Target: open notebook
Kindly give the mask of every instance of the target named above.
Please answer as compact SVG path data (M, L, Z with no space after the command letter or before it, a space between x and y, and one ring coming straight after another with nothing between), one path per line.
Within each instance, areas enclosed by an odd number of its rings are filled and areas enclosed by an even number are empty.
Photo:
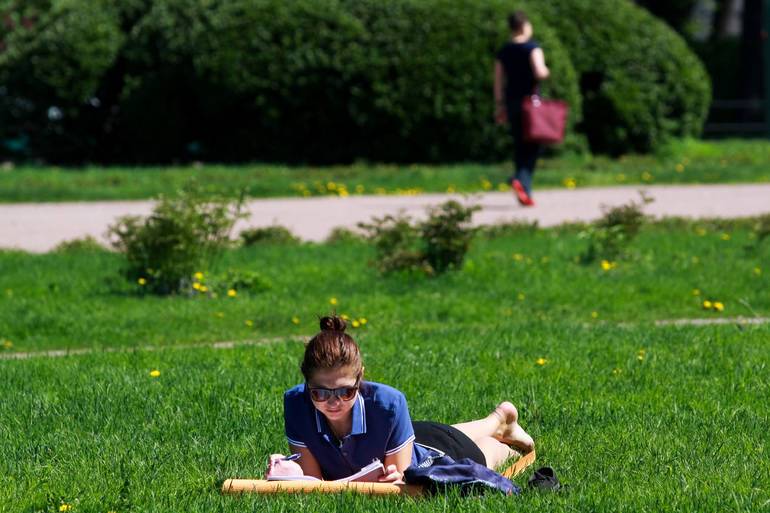
M377 482L379 477L385 475L385 468L378 458L371 463L352 475L341 479L335 480L335 482ZM312 476L300 475L302 476L271 476L267 477L267 481L322 481Z

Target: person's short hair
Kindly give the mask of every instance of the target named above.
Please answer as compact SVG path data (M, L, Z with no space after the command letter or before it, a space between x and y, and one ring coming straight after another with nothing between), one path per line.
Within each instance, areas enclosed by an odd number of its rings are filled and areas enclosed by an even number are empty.
M523 11L519 10L514 12L508 16L508 24L512 32L520 32L525 24L529 22L529 19Z

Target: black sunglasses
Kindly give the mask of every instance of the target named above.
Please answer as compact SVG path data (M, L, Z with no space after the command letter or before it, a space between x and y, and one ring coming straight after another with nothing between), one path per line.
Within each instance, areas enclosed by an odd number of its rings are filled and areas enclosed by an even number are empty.
M352 400L355 396L360 387L360 375L356 381L355 385L342 387L331 389L320 387L311 387L308 383L306 385L310 393L311 399L316 402L327 402L333 395L345 402Z

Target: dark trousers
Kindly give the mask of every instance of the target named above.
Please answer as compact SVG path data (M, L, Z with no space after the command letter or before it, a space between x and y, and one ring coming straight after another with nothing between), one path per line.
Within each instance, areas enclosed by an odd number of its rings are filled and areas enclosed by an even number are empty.
M532 180L535 171L536 165L541 149L541 145L524 141L522 131L522 121L521 99L507 103L507 110L510 130L514 145L513 160L515 172L509 178L507 183L511 183L514 179L519 180L528 194L531 194Z

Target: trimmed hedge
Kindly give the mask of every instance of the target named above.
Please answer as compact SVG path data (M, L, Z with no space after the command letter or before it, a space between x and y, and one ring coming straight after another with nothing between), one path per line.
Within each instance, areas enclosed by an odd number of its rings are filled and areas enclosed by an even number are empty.
M711 95L710 80L702 64L680 36L645 10L625 0L549 0L538 5L543 15L560 36L579 75L586 119L581 129L587 136L592 150L617 154L633 151L648 152L670 137L699 136L709 108Z
M545 94L566 99L572 106L567 146L579 149L583 144L573 125L584 128L594 148L621 151L649 149L667 136L697 134L706 111L708 86L699 63L676 36L641 10L627 6L634 19L646 24L630 34L616 4L602 0L608 23L579 0L554 0L546 6L501 0L291 0L35 0L7 8L16 24L0 29L0 135L6 144L1 156L27 155L62 162L164 162L182 160L342 163L362 159L388 162L498 160L509 157L510 143L506 130L492 123L492 68L494 54L509 36L505 17L514 7L528 10L553 75L544 88ZM566 46L538 15L542 8ZM583 15L584 30L577 35L573 20ZM588 115L582 125L581 82ZM639 49L637 41L647 42L648 48Z

